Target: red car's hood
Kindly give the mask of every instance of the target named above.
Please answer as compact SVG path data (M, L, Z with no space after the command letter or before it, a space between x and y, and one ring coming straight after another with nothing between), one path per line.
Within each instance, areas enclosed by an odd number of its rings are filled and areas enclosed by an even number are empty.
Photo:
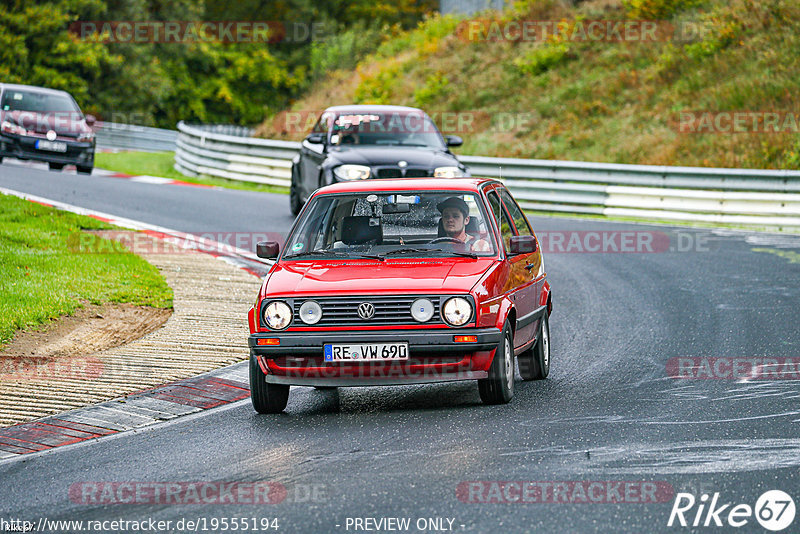
M463 258L409 258L405 259L392 259L382 262L369 260L333 261L303 261L283 262L277 265L267 278L265 285L266 294L273 296L313 296L380 293L406 294L411 293L453 293L468 292L494 262L495 258L481 258L476 260Z

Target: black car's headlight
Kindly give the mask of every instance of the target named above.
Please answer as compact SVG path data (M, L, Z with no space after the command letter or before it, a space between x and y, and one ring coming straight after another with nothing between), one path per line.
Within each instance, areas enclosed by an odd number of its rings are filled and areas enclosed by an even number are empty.
M442 309L442 317L447 323L453 326L461 326L467 323L472 316L472 307L469 301L462 297L452 297L446 301Z
M333 168L334 175L341 180L349 181L369 179L370 175L370 169L368 166L347 164Z
M439 178L455 178L464 177L465 175L464 171L460 168L456 166L446 166L444 167L439 167L434 170L434 177Z
M290 324L292 317L292 310L288 304L282 301L272 301L264 308L263 315L264 321L268 327L274 330L283 330Z
M82 133L78 135L77 140L79 142L88 142L92 140L95 136L93 132L85 132L87 133Z

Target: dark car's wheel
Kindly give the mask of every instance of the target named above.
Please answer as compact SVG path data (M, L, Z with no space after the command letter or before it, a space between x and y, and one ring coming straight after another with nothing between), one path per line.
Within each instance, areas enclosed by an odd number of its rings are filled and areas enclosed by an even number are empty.
M249 366L251 401L254 408L258 413L265 414L281 413L287 406L290 386L286 385L270 384L266 382L264 373L260 368L256 360L255 356L251 356Z
M506 404L512 399L514 392L514 359L512 333L508 321L504 326L502 338L498 344L489 372L488 378L479 380L478 385L480 397L485 404Z
M49 164L48 162L49 170L54 171L61 171L65 165L66 164L60 163L54 163L50 162Z
M304 206L300 196L299 185L298 181L299 179L296 172L295 166L293 164L291 173L290 192L290 210L293 215L297 216L302 208Z
M546 313L542 317L539 334L536 342L533 347L518 356L519 368L523 380L539 380L548 377L550 366L550 346L549 319Z
M91 174L93 170L93 166L76 166L78 174Z

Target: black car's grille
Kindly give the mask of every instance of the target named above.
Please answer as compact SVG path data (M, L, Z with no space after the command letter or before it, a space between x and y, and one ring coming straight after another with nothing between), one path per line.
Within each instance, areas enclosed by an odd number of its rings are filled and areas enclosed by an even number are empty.
M381 296L345 297L295 298L293 303L294 307L294 326L303 326L299 311L302 303L308 300L315 300L322 308L322 319L313 326L366 326L419 324L411 314L411 304L419 298L427 298L434 304L434 313L432 318L424 324L443 324L440 313L440 296L410 295L412 296ZM374 307L374 316L369 319L363 319L358 315L358 308L361 303L371 303Z
M408 168L402 169L396 166L379 167L374 169L375 175L379 178L391 178L414 177L429 177L433 176L432 171L425 168Z

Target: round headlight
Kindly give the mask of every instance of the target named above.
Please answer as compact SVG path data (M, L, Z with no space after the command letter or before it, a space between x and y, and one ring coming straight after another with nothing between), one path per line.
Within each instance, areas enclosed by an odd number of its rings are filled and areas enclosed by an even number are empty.
M466 324L472 316L472 309L469 301L461 297L454 297L445 302L442 311L442 315L446 322L454 326L460 326Z
M317 302L309 300L304 302L299 309L300 319L305 323L311 325L318 323L322 317L322 308Z
M264 320L269 328L276 330L281 330L286 328L290 324L292 316L291 308L285 302L279 301L273 301L265 307L263 314Z
M411 306L411 313L414 319L420 322L427 322L433 316L434 310L434 306L432 302L424 297L419 299L415 300Z
M336 177L342 180L349 181L366 179L370 177L370 167L361 165L349 164L344 164L333 169L333 172Z

